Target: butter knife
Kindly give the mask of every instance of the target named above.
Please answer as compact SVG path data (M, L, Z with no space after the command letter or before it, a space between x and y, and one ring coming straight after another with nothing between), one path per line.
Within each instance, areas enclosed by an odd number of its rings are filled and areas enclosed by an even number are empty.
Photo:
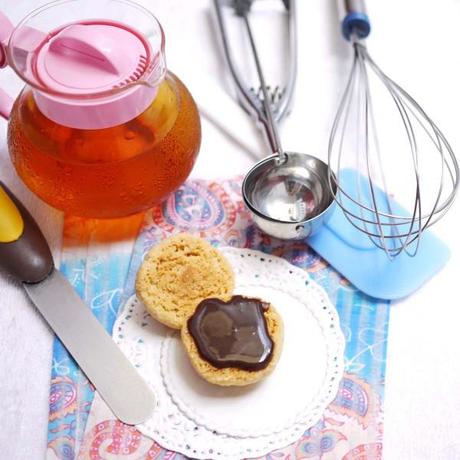
M22 204L5 185L0 182L0 266L10 275L21 282L29 297L76 361L82 370L115 415L124 423L134 425L144 422L152 415L156 399L148 386L95 317L89 308L80 298L67 280L55 268L51 252L46 240L33 218Z

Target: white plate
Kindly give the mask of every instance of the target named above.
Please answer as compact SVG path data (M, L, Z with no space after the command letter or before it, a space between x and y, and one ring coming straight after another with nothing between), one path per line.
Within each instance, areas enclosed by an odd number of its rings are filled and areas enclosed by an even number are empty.
M343 370L344 341L336 311L322 288L310 279L307 273L282 259L251 250L224 248L222 250L234 269L237 293L261 298L273 304L283 318L285 338L280 361L271 375L258 384L241 388L226 388L209 384L194 371L182 346L179 335L158 324L144 312L142 304L135 299L127 303L114 328L115 339L151 386L160 401L152 419L138 428L165 447L196 458L238 458L259 456L293 442L320 418L325 408L335 397Z

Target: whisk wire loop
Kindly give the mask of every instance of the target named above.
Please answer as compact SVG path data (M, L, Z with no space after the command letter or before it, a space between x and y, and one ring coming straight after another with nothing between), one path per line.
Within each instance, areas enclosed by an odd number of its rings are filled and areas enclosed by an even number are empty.
M383 72L370 55L364 42L356 33L349 37L353 47L354 56L350 73L332 127L328 145L329 185L337 189L335 199L348 221L357 229L367 235L373 244L384 251L391 260L403 252L410 256L416 256L423 231L443 217L453 202L458 189L459 179L459 167L451 146L437 126L412 96ZM388 160L388 151L382 151L377 120L376 119L371 79L377 81L386 90L402 124L410 168L410 172L403 178L413 184L413 200L408 212L403 214L399 212L399 206L395 206L389 190L387 173L392 171L384 168L384 159ZM424 176L424 165L429 145L439 156L439 181ZM354 189L341 181L341 172L350 154L357 171L364 173L364 180L357 174ZM426 191L427 179L434 192L430 194ZM355 137L353 149L348 144Z

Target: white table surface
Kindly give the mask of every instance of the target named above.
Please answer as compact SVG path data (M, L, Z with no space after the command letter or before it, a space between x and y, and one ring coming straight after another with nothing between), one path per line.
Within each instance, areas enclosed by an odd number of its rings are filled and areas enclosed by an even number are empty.
M452 248L452 259L443 270L415 294L392 305L389 333L385 402L384 459L460 459L460 318L458 290L460 271L459 205L458 200L445 218L434 230ZM442 129L456 151L460 148L459 110L460 54L460 0L388 0L384 1L368 0L368 7L374 30L368 45L374 57L385 70L413 94ZM230 87L212 26L209 0L144 0L145 4L156 12L166 31L168 64L188 85L203 111L203 145L192 177L212 178L243 174L255 160L250 156L264 157L264 148L258 133L229 95ZM18 287L0 275L0 459L44 459L47 426L52 334ZM335 15L335 0L298 0L300 36L299 49L300 66L294 110L283 126L282 135L286 149L310 152L325 160L329 129L348 68L349 50L339 35ZM9 185L33 212L51 244L55 257L59 257L62 227L62 215L48 207L26 190L14 173L7 155L6 140L6 122L0 120L0 179ZM0 7L14 22L42 2L35 0L0 0ZM0 85L12 93L18 92L22 84L9 69L0 73ZM276 64L275 47L270 62Z

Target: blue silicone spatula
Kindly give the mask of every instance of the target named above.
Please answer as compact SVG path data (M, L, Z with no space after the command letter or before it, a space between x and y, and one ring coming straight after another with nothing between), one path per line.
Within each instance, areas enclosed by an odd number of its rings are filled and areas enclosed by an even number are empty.
M403 252L391 261L384 251L376 247L365 234L356 229L347 219L338 205L329 220L319 232L309 238L308 243L315 251L325 259L339 272L361 291L373 297L382 299L393 300L408 296L419 288L446 264L450 256L450 252L447 246L438 238L429 231L425 231L422 235L416 255L412 257ZM341 184L345 187L355 185L358 172L349 169L341 171ZM392 203L392 210L401 215L410 215L398 203ZM386 200L384 192L376 187L377 199ZM365 182L365 177L359 175L358 180ZM369 190L364 185L361 190Z

